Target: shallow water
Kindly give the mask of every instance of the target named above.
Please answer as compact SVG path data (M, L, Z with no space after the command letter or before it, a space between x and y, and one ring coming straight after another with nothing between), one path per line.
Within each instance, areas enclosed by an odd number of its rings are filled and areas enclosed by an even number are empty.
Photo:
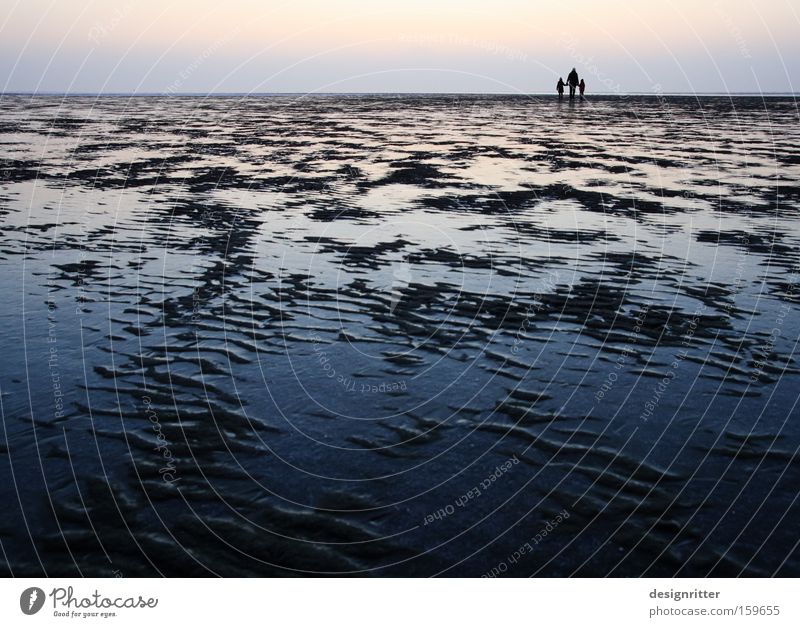
M399 575L799 575L798 424L800 133L796 104L782 98L597 98L572 104L548 98L490 97L26 98L0 98L0 288L2 436L0 440L0 539L5 570L16 575L280 575L300 573Z

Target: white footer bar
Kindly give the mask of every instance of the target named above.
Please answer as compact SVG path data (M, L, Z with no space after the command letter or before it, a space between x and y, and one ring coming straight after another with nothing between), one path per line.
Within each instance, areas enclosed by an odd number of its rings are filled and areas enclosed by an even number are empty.
M126 625L195 624L303 626L392 627L451 625L460 627L496 625L612 625L616 627L651 625L800 625L798 580L724 579L574 579L570 580L474 579L224 579L6 579L0 581L0 625L80 625L87 624Z

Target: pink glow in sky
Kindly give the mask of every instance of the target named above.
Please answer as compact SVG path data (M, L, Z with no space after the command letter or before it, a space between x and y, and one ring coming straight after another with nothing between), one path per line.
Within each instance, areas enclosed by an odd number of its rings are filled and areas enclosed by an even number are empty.
M516 92L551 92L555 81L575 66L594 92L775 92L800 91L800 10L795 0L667 0L663 2L504 0L406 0L399 2L356 0L232 0L225 2L174 0L7 0L0 21L0 76L4 91L141 92Z

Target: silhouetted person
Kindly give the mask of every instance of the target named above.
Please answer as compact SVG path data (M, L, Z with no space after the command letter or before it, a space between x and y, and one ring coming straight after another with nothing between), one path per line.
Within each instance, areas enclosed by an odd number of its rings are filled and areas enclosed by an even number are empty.
M585 90L586 86L584 81L585 80L581 79L579 85L579 91L581 99L585 98L584 97Z
M570 97L572 100L575 96L576 88L579 83L579 79L578 74L575 68L573 68L568 76L567 82L569 86L570 93Z
M557 85L557 90L559 97L559 99L562 99L564 94L564 90L565 84L562 78L560 77L558 82Z

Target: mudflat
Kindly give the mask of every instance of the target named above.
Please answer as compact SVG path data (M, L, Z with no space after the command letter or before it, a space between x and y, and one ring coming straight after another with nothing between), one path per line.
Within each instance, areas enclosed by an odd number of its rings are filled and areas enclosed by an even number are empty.
M800 129L796 102L786 97L595 97L574 103L527 96L330 96L303 97L1 97L0 102L0 404L3 426L0 436L0 564L13 575L235 576L311 574L506 576L800 575L797 547L800 426L797 342L800 335Z

